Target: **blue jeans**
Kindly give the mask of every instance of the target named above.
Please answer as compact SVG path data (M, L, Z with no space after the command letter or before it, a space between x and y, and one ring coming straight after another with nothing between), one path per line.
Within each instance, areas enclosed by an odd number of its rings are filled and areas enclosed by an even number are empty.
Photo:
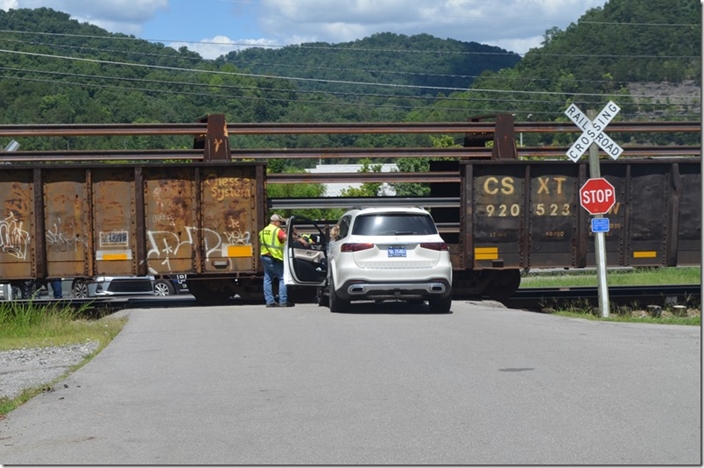
M49 283L53 291L53 297L57 299L63 298L62 297L62 283L61 279L50 279Z
M269 256L261 256L262 263L264 267L264 285L263 283L264 295L266 304L272 304L276 302L273 293L272 284L274 276L279 279L279 300L280 304L287 304L287 293L286 286L284 282L283 271L283 261L276 260Z

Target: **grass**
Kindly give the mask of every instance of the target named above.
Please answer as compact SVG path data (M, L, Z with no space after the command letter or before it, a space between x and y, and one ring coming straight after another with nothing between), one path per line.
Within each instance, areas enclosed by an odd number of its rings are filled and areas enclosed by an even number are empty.
M79 368L100 352L121 330L126 322L126 318L117 318L107 317L96 320L84 319L86 306L78 309L53 303L47 306L39 306L29 302L1 301L0 306L0 351L67 345L91 342L99 342L96 350L79 364L70 369L67 374ZM15 399L0 398L0 418L44 390L48 385L26 390Z
M686 316L677 316L673 305L664 306L660 311L649 312L642 304L632 304L628 307L611 305L608 317L601 317L599 310L585 303L575 303L553 311L556 315L604 321L688 325L701 325L701 305L699 301L687 300ZM607 286L638 286L679 285L688 284L701 285L701 267L679 267L677 268L643 268L607 270ZM521 279L521 289L564 287L596 287L598 283L596 270L569 270L569 272L544 274L538 273L529 273Z
M106 318L98 320L83 319L87 305L77 309L54 302L47 306L37 306L30 301L25 303L10 301L2 301L0 305L0 351L12 349L57 346L80 343L88 341L98 341L102 347L111 341L124 326L125 320Z
M555 315L593 320L613 322L644 323L674 325L678 325L701 326L701 315L695 315L684 317L677 317L673 315L664 313L660 317L644 316L640 316L636 315L619 313L617 308L617 312L610 314L609 317L599 317L598 312L594 313L565 310L555 312Z
M661 285L701 284L701 267L680 267L676 268L664 267L662 268L635 268L631 270L617 269L607 270L607 286L636 286ZM566 270L562 272L545 274L539 273L529 273L521 279L521 289L534 288L598 286L597 271L590 268L590 270Z

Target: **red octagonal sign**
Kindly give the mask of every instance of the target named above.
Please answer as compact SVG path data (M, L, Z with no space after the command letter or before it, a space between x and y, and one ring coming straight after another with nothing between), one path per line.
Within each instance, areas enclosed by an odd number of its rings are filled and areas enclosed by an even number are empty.
M594 178L588 180L580 189L579 193L581 206L587 210L591 215L605 214L615 205L615 189L605 178Z

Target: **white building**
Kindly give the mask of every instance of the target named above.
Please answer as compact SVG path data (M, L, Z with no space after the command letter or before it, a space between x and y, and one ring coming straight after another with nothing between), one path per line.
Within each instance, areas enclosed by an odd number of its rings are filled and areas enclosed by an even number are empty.
M319 164L314 168L306 169L306 172L313 173L352 173L359 172L363 165L359 164ZM357 188L361 187L362 183L329 183L324 185L326 189L325 197L339 197L343 189L353 188ZM395 190L388 183L384 182L379 190L378 196L395 196ZM381 164L381 172L391 172L398 171L397 164Z

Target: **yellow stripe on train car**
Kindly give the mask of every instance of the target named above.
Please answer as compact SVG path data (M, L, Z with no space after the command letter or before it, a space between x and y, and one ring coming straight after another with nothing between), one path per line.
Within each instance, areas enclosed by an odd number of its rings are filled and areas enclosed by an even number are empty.
M633 253L633 257L636 258L656 258L657 256L657 252L655 251L634 251Z
M476 247L474 251L475 260L494 260L498 259L498 247Z
M250 245L227 245L227 257L253 257L253 247L250 243Z
M101 254L96 254L96 259L104 261L112 261L129 260L131 259L131 255L127 253L103 253Z

